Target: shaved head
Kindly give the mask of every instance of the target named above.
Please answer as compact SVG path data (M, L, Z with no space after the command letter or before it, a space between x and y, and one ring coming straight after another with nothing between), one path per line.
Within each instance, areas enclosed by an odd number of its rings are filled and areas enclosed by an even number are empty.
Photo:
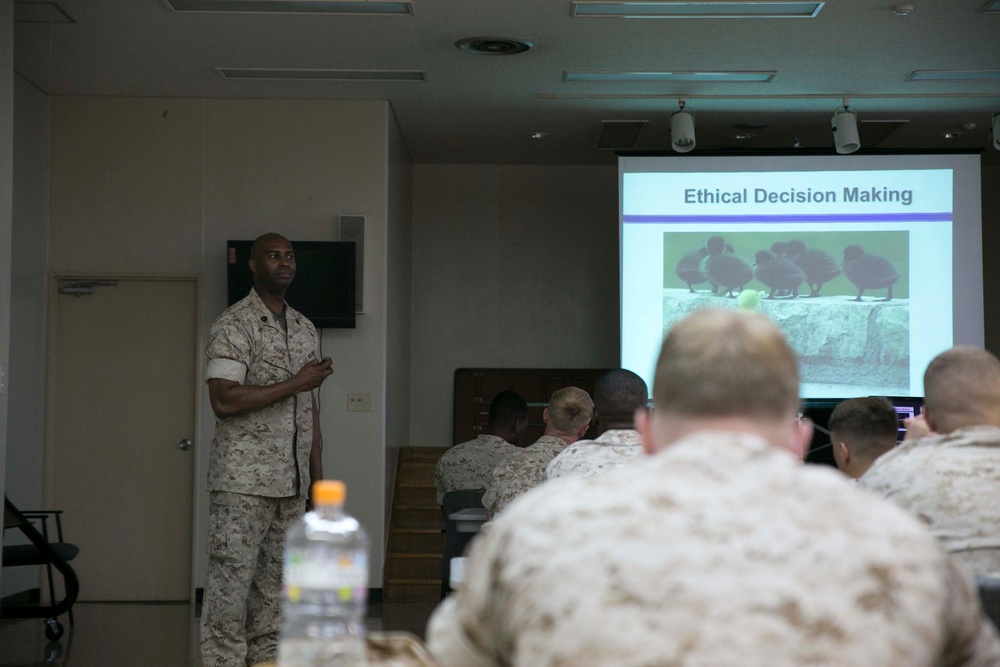
M255 239L252 245L251 252L251 260L260 261L265 253L267 248L276 242L291 245L289 241L280 234L271 232L263 234Z
M631 371L623 369L616 369L603 374L596 383L593 398L595 409L599 416L601 424L606 426L610 423L632 423L635 413L638 409L646 407L648 398L648 390L645 382L638 375Z
M962 427L982 425L1000 426L1000 359L984 349L970 346L956 346L938 355L929 365L924 375L925 405L928 418L935 432L948 433Z
M705 308L696 311L672 326L663 343L654 381L654 401L656 409L666 414L699 418L740 417L778 421L790 420L799 407L797 357L776 326L762 314L715 308Z
M296 268L294 251L290 242L280 234L268 233L258 237L254 242L251 249L251 257L248 263L249 268L253 275L255 289L260 294L269 294L283 302L285 293L294 279Z

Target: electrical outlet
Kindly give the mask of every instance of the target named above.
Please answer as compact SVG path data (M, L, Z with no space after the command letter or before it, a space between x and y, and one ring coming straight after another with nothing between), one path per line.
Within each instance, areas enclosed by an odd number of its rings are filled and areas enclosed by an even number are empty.
M347 399L347 412L372 412L372 398L370 393L349 393Z

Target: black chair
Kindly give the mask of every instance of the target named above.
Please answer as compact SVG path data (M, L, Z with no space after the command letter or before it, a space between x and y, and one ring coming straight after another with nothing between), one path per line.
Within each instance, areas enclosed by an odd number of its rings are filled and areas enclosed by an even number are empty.
M53 642L62 636L63 628L57 616L69 612L70 626L73 627L72 606L79 595L79 581L75 572L68 562L80 552L78 547L63 541L60 511L39 511L21 512L4 496L4 534L9 529L18 529L28 540L30 544L4 546L2 550L2 567L45 565L48 573L49 605L35 604L30 605L7 603L0 606L0 616L8 618L46 618L45 636ZM56 602L52 568L56 569L63 577L65 592L64 598ZM56 520L57 542L49 542L47 523L49 516ZM42 533L37 528L32 521L41 521Z
M976 576L976 582L984 613L994 624L1000 630L1000 577L992 577Z
M461 557L469 543L476 534L457 531L456 522L448 517L453 513L466 508L483 508L482 499L484 491L452 491L443 495L442 508L445 524L446 539L441 566L441 595L442 599L450 590L450 562L453 557Z

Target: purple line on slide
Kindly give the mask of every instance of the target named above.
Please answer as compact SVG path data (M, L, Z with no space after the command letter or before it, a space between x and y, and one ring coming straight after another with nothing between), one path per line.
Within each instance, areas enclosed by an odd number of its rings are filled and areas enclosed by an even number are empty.
M623 222L636 223L735 223L758 222L900 222L933 221L952 222L952 213L948 213L911 213L889 214L812 214L768 215L622 215Z

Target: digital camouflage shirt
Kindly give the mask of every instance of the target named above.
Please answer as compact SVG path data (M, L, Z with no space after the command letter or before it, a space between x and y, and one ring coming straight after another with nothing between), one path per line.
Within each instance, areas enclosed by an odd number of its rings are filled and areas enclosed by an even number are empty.
M1000 577L1000 428L983 426L959 429L946 435L934 435L903 443L880 457L859 480L859 484L890 499L924 522L959 563L972 575Z
M310 393L301 393L255 412L217 420L211 451L208 478L209 490L274 497L307 495L309 482L309 458L312 442L312 401ZM206 378L231 380L246 385L266 386L292 378L304 364L317 358L318 336L312 323L298 311L286 306L287 335L275 315L270 312L252 288L249 295L226 310L213 324L206 350L208 361Z
M519 450L501 437L483 434L474 440L455 445L445 452L439 460L435 469L435 478L437 503L442 504L444 493L462 490L485 490L487 480L494 467Z
M483 503L484 507L494 516L501 512L515 498L545 481L545 468L553 458L567 447L567 443L557 436L542 435L535 443L511 456L493 470L487 483Z
M976 590L922 526L901 509L849 483L836 470L802 465L794 456L750 435L699 432L636 464L591 477L548 481L516 500L472 544L462 588L436 609L428 628L428 645L441 667L470 666L549 667L640 667L677 665L687 667L916 667L995 666L1000 664L1000 641L994 628L982 615Z
M602 473L633 462L645 456L639 432L631 429L614 429L606 431L594 440L580 440L566 448L549 463L546 472L546 479L562 477L587 477Z

